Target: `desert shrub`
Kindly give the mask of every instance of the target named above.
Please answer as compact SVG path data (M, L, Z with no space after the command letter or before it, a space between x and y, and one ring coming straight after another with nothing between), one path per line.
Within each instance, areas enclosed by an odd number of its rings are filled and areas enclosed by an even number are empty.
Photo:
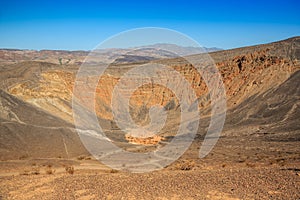
M39 175L40 173L40 169L37 167L32 167L32 169L25 169L22 173L21 171L20 175Z
M77 160L91 160L91 157L82 155L80 156L79 157L78 155Z
M28 170L24 170L24 171L19 174L21 175L30 175L30 171Z
M51 165L48 165L46 169L46 174L49 174L50 175L55 173L55 169L54 168L53 170Z
M77 159L78 160L84 160L85 158L85 156L81 155L82 156L78 156Z
M255 164L254 163L246 162L246 166L251 168L255 167Z
M40 173L40 169L37 167L33 167L31 173L31 174L35 175L39 175Z
M185 160L180 162L176 165L176 167L177 169L186 171L191 170L195 167L195 162L192 160Z
M111 168L110 173L118 173L118 170L114 169L112 169Z
M84 160L91 160L92 158L88 156L84 158L86 159Z
M19 160L24 160L28 158L28 155L23 155L19 157Z
M66 166L65 169L68 174L74 174L75 170L73 166Z

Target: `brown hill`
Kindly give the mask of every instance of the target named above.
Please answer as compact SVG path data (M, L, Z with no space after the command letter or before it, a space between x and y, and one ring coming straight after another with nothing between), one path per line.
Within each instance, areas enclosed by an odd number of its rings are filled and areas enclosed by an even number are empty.
M0 160L18 159L39 158L71 158L82 154L86 152L80 141L78 136L72 125L50 114L9 94L2 90L0 90L0 109L1 107L0 120L1 124L0 129Z
M82 147L75 149L80 143L72 126L73 122L71 104L72 95L76 71L79 67L76 63L58 64L36 61L28 61L0 67L1 88L7 92L1 91L1 103L7 106L1 111L3 115L13 115L8 113L14 113L20 121L10 118L5 118L1 127L3 154L2 158L11 158L15 155L21 156L25 153L17 152L16 148L6 149L10 146L21 146L18 144L12 145L18 139L29 145L21 145L29 157L73 156L85 153ZM296 121L297 99L297 88L292 87L292 82L297 83L299 76L295 74L300 68L300 37L268 44L223 51L215 52L210 54L215 61L219 70L222 75L226 90L227 100L229 110L225 126L226 134L239 134L235 132L239 127L268 125L276 132L290 129L296 135L300 128L295 125ZM142 124L149 123L148 111L150 106L158 104L172 107L168 110L171 115L169 122L162 132L162 136L175 131L178 123L175 119L179 113L176 109L179 105L171 90L157 85L147 85L139 88L131 99L131 114L136 122ZM110 103L113 88L119 79L124 73L139 63L131 63L129 64L117 64L111 67L100 80L97 89L96 106L97 114L106 128L109 137L117 139L122 142L126 141L126 135L116 136L109 121L112 117ZM180 58L151 61L165 64L172 67L186 78L191 84L200 99L200 107L204 115L209 115L210 102L207 88L205 82L192 66ZM51 154L49 149L43 153L36 153L35 143L26 141L37 140L45 141L43 137L47 137L47 145L55 145L55 150ZM43 51L39 52L34 52L38 57L49 56L58 52ZM81 52L61 52L75 57L84 56ZM31 120L32 123L26 123L39 112L44 112L43 117L40 115L37 120ZM19 105L16 113L9 105ZM69 155L66 155L66 143L72 143L73 147L67 146ZM201 127L199 134L204 134L205 127ZM22 117L17 113L28 113L26 116ZM99 77L89 76L89 81ZM192 57L202 57L201 53ZM46 129L50 134L43 134ZM15 135L18 131L23 134ZM146 143L142 139L139 143ZM51 122L46 118L52 118ZM26 57L26 53L21 54ZM13 124L14 128L9 127ZM7 58L2 56L3 60Z
M181 58L150 61L171 66L190 82L200 101L201 118L198 133L190 148L176 161L163 169L155 172L139 174L120 172L108 168L89 156L82 144L74 128L71 105L75 75L79 67L77 60L81 60L81 53L48 51L29 53L25 51L15 50L14 54L22 54L16 60L0 56L0 79L0 199L155 199L299 199L300 183L299 155L300 139L299 113L300 57L300 36L286 40L268 44L211 53L222 76L226 90L228 107L226 121L221 136L211 152L205 158L199 159L199 153L210 119L210 101L206 85L201 77L191 65ZM171 91L164 87L153 84L146 85L135 91L130 101L132 118L138 123L146 125L149 121L149 107L156 104L163 105L168 113L167 122L158 136L143 139L127 135L118 128L112 120L110 101L112 91L116 83L125 72L142 63L114 63L100 80L97 87L96 104L98 119L106 134L115 144L129 151L138 152L152 151L168 143L178 128L179 104ZM67 63L63 60L59 63L58 56L69 56L73 59ZM92 135L93 130L81 130L88 121L83 121L80 131ZM87 86L97 78L93 74L87 77ZM89 117L88 107L80 109L85 116ZM195 60L200 59L204 55L192 55ZM173 77L162 76L166 81Z

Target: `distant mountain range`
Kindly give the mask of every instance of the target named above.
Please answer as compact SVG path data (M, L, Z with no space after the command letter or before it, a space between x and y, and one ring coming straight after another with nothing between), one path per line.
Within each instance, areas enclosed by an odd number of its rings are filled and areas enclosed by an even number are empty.
M145 46L142 48L147 48L164 49L171 49L181 56L186 55L199 54L197 53L213 52L223 50L223 49L215 47L208 48L206 47L199 47L185 46L181 46L174 44L161 43L157 43L157 44Z
M125 63L146 61L167 58L172 58L189 55L202 53L207 52L212 52L222 50L222 49L213 47L215 48L186 47L180 46L173 44L167 44L163 43L159 44L130 48L126 49L122 48L118 48L100 49L93 52L98 54L96 59L95 57L95 62L108 63ZM89 55L90 51L78 51L56 50L39 50L41 51L33 50L7 49L0 49L0 65L7 64L11 64L16 63L22 61L41 61L48 62L56 64L64 65L71 64L81 64L87 55Z

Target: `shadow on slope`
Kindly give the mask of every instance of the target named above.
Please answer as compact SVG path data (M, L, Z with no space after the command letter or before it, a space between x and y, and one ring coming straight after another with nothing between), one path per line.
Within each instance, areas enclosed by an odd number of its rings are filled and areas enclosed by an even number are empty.
M25 158L29 157L34 158L56 158L60 157L65 158L69 158L81 155L86 152L76 132L72 125L56 117L13 96L0 89L0 105L1 109L0 116L0 160Z
M264 93L255 95L247 99L235 108L228 112L227 120L226 125L226 129L235 129L241 127L252 126L256 126L263 127L264 132L281 133L289 133L293 132L299 134L300 126L299 120L300 116L299 108L300 104L300 70L290 76L290 78L276 88L270 89ZM299 135L298 139L300 139Z

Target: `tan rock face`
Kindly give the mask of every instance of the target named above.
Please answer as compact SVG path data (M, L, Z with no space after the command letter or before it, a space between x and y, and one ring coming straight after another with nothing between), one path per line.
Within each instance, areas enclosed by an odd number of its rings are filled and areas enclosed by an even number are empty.
M38 85L34 85L30 82L20 83L11 88L10 89L10 93L15 95L22 96L23 99L27 99L40 98L38 97L44 98L48 97L49 98L60 98L64 100L70 101L72 95L72 91L74 82L74 76L72 73L63 71L51 71L42 74Z
M268 49L257 51L233 57L232 59L227 60L216 63L217 67L221 73L226 90L228 104L228 108L232 108L251 96L257 93L261 93L283 82L294 72L300 69L299 61L292 61L287 59L269 55ZM72 123L72 115L71 104L73 89L75 78L75 73L62 70L51 70L41 73L38 83L33 83L29 81L18 83L9 89L10 93L23 99L53 114ZM173 92L168 88L164 86L155 84L145 84L137 89L130 98L131 115L136 124L145 125L150 121L147 113L141 117L140 112L143 109L148 109L152 106L159 105L174 109L178 108L178 100ZM95 108L97 115L101 118L112 120L113 118L111 111L111 101L113 90L120 78L121 74L117 75L113 75L106 73L100 79L96 89ZM181 63L170 66L182 75L190 84L200 100L199 107L200 109L208 107L210 103L208 96L208 89L201 76L193 66L189 64L179 64ZM164 138L160 136L141 139L127 135L126 139L132 143L147 144L156 144ZM171 81L174 77L161 77ZM176 87L180 87L181 82L175 82ZM88 77L88 80L97 79L99 77ZM129 86L132 83L128 82Z
M126 134L125 139L126 137L126 140L130 142L130 143L144 145L156 145L161 141L165 140L164 137L157 135L151 136L153 137L142 138L134 137L129 134Z
M29 81L27 82L17 84L13 87L9 89L10 93L19 97L45 110L70 122L72 122L72 113L71 106L72 93L74 82L74 74L64 71L58 71L56 70L43 73L41 75L40 81L36 84Z
M224 62L216 63L223 77L223 81L226 88L226 92L227 96L228 106L231 107L239 103L249 97L255 94L263 92L268 89L280 84L289 77L289 75L298 70L299 70L299 63L295 65L292 61L285 59L272 56L268 55L268 50L261 51L250 53L243 55L237 56L230 60Z

